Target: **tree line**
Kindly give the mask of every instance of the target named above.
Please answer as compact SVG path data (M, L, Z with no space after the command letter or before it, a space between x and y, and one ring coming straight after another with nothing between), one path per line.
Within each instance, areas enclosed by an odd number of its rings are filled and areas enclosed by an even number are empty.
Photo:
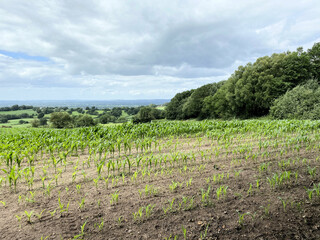
M305 51L301 47L292 52L288 51L283 53L275 53L270 56L260 57L253 63L249 63L244 66L240 66L227 80L216 83L208 84L195 89L182 92L175 95L168 104L166 108L166 119L185 119L196 118L200 119L211 118L220 118L224 119L237 118L252 118L270 115L275 118L299 118L304 119L309 118L316 119L320 119L320 98L315 96L320 93L319 87L320 79L320 43L315 43L312 48ZM298 97L303 94L303 99ZM308 114L304 113L306 111L310 112Z

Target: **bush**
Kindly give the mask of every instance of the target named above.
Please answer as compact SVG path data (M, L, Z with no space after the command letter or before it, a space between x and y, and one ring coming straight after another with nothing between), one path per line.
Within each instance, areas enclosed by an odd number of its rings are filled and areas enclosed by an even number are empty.
M141 123L151 122L152 120L164 118L164 111L151 107L147 106L149 107L142 107L138 113L134 118L133 121L134 123L138 123L143 122Z
M24 120L19 120L19 124L27 124L29 122Z
M103 124L106 124L110 122L114 122L116 121L116 117L112 116L110 113L107 113L103 114L103 115L99 117L99 122Z
M44 126L47 125L47 118L39 118L40 124L40 126Z
M40 126L40 120L38 119L33 119L31 122L31 126L36 128Z
M95 126L96 124L93 118L90 116L86 114L85 115L81 115L75 116L73 120L74 120L74 126L77 127L84 127Z
M282 96L275 100L274 105L271 107L270 112L271 116L276 119L320 119L320 87L315 80L310 80L305 84L294 88Z
M50 120L49 120L54 128L69 128L73 126L73 120L71 116L71 115L66 112L52 112L50 116Z
M8 121L8 117L5 115L0 115L0 123L7 123Z

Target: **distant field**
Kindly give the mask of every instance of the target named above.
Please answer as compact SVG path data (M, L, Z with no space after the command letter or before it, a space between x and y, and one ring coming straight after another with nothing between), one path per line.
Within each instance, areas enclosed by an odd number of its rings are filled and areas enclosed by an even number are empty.
M30 121L34 120L32 119L34 118L24 118L22 119L17 119L9 120L8 123L0 123L0 126L4 126L19 127L31 127ZM30 123L24 124L20 124L19 121L21 120L27 121Z
M165 106L160 106L156 107L157 109L161 110L165 110Z
M27 110L23 110L9 111L0 111L0 115L17 115L26 113L29 114L37 114L37 112L32 109L25 109Z

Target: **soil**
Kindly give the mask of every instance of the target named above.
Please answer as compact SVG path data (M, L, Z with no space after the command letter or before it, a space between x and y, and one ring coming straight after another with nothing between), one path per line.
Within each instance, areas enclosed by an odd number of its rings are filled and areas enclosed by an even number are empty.
M95 184L94 179L98 179L94 158L88 166L89 153L88 149L79 156L69 156L67 166L57 165L62 170L56 181L55 176L60 170L55 171L52 165L47 169L47 176L43 183L41 179L44 175L42 168L51 162L49 155L38 156L35 166L35 178L33 186L29 189L25 181L21 180L18 184L16 192L3 180L0 190L0 200L6 204L0 204L0 239L146 239L208 239L320 239L320 198L314 191L314 198L309 199L305 188L310 189L320 182L319 161L319 148L310 148L303 145L298 152L294 148L286 149L281 143L287 139L268 139L269 143L279 142L279 147L258 148L262 138L249 137L245 138L235 138L226 148L225 143L213 141L204 137L200 146L197 138L178 138L171 144L169 139L161 139L162 149L152 146L152 151L141 153L133 150L129 157L134 160L138 155L156 159L167 157L167 165L163 162L151 169L145 166L145 172L139 171L137 178L134 177L135 167L129 171L116 170L109 173L115 178L109 177L108 188L103 178L108 178L107 167L103 168L100 179ZM270 187L268 180L281 171L291 171L291 178L280 186ZM172 166L169 162L175 152L179 153L177 158L182 159L186 155L187 162L176 163ZM221 186L227 187L226 195L217 200L217 190ZM120 156L107 154L107 161L111 159L124 161L124 152ZM154 206L150 216L146 216L146 206ZM111 203L112 195L119 194L118 202ZM60 211L58 198L65 209L69 203L69 210ZM202 201L202 196L210 187L208 198ZM29 223L25 211L33 213ZM269 167L262 172L261 165L269 163ZM156 189L149 194L145 192L146 187ZM309 170L316 167L315 173L312 177ZM138 210L142 208L142 218L138 217ZM175 182L177 186L175 190L169 189ZM47 187L50 183L52 189L48 194ZM183 198L187 199L188 205L183 204ZM80 208L82 199L84 199L84 206ZM246 148L245 152L240 152L241 148ZM189 204L192 198L194 200L193 205ZM82 227L84 235L80 235ZM194 159L190 158L194 152ZM294 173L298 173L296 180ZM72 178L75 171L76 177ZM43 211L42 216L38 215Z

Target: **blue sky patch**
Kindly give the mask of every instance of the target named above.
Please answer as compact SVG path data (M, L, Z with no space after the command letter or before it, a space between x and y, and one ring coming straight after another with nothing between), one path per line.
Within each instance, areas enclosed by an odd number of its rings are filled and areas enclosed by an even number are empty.
M50 61L50 59L45 57L39 56L31 56L25 53L19 52L13 52L2 50L0 50L0 54L4 55L17 59L23 59L37 61L42 62L46 62Z

